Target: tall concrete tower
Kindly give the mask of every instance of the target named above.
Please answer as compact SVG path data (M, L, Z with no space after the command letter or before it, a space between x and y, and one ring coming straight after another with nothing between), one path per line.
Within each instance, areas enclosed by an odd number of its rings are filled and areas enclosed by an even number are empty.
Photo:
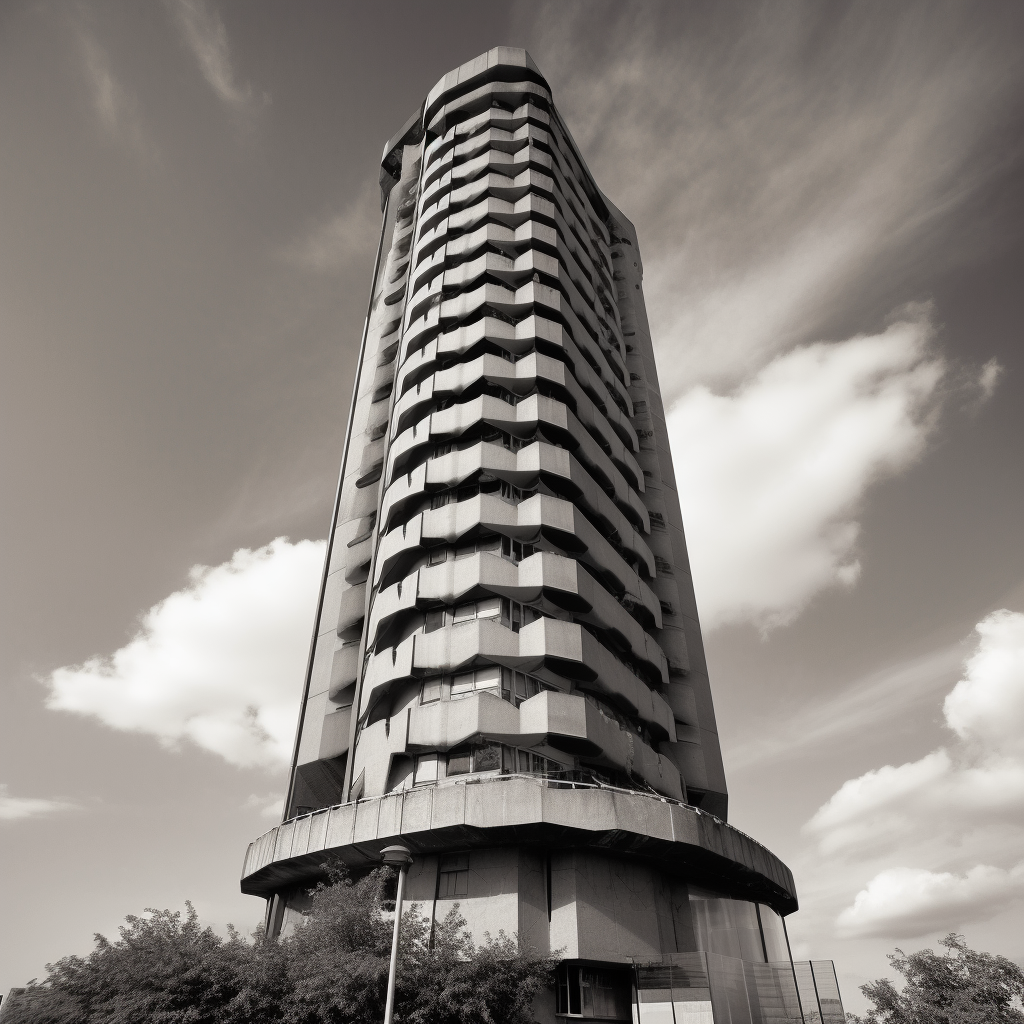
M802 1019L782 917L797 907L792 874L772 853L727 824L727 792L642 284L643 266L634 226L599 190L553 101L548 83L525 51L498 47L446 75L384 151L380 173L383 225L360 353L284 822L249 846L242 890L269 898L268 926L275 934L292 926L327 857L340 857L357 872L377 865L381 848L400 841L415 853L407 893L422 914L440 917L457 901L474 937L504 928L535 949L565 951L557 986L536 1016L667 1024Z

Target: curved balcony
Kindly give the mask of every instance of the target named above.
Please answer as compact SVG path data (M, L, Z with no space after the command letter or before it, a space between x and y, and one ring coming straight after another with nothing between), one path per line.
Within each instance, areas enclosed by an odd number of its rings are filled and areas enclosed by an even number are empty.
M650 534L650 519L646 508L638 500L629 504L636 510L637 520L628 518L621 508L608 496L572 453L541 441L535 441L516 452L502 446L486 442L430 460L392 481L386 488L381 509L381 530L393 529L395 518L404 515L407 519L431 493L457 488L466 481L484 476L520 488L529 488L544 479L554 491L572 495L572 500L614 538L624 538L635 529Z
M481 527L493 533L530 543L539 542L542 538L568 555L587 564L616 596L626 595L653 611L656 604L660 609L660 599L621 555L571 502L548 495L538 494L513 505L493 495L482 494L470 499L421 513L380 539L374 578L375 586L383 580L388 587L426 557L423 546L457 542L471 530ZM634 541L631 553L645 568L649 578L655 574L653 556L639 535L632 533L625 539Z
M548 426L551 435L565 442L601 485L612 488L615 500L639 515L642 504L636 493L644 491L643 474L638 462L579 388L567 385L573 379L559 361L533 354L513 365L497 356L487 355L427 378L416 392L405 393L417 399L413 410L421 415L393 439L388 451L388 479L405 471L405 465L418 450L434 448L438 442L456 440L476 426L484 424L519 438L531 437L538 427ZM481 381L495 385L513 394L522 389L537 387L538 380L583 399L574 412L566 402L543 394L529 394L514 405L486 393L441 411L426 412L428 406L435 406L448 399L459 400L464 390ZM377 453L363 461L376 463Z
M709 813L666 798L607 788L553 782L539 778L509 776L446 782L327 808L277 825L248 847L240 885L244 893L266 896L291 885L312 885L322 878L323 866L333 857L360 871L378 865L382 848L400 842L419 855L439 850L512 846L575 846L631 855L686 876L713 889L725 888L786 915L798 909L794 880L788 868L762 845Z
M522 627L519 633L494 621L475 620L427 634L415 633L391 648L372 654L364 670L359 716L362 721L376 702L398 684L485 663L534 674L540 678L578 680L622 703L631 714L655 726L665 736L674 735L674 720L666 702L624 663L579 624L544 617Z
M545 755L569 761L566 771L572 771L572 758L584 757L586 767L628 773L656 791L679 800L684 796L677 766L583 696L548 689L523 702L519 708L489 692L478 692L428 704L420 704L417 696L411 705L391 711L390 724L382 719L362 727L360 741L367 753L362 760L368 789L384 791L395 756L436 753L443 756L450 751L470 744L499 743L522 749L540 749Z
M397 743L389 747L382 722L366 728L363 735L369 738L372 729L378 733L372 741L374 752L388 750L392 753L445 752L476 739L488 740L525 748L545 744L568 755L585 757L588 762L631 772L657 791L677 799L683 798L678 768L582 696L554 691L544 691L523 702L518 709L501 698L485 692L431 704L410 706L407 731L393 730Z
M634 426L614 401L608 401L611 393L601 377L584 357L568 333L561 325L536 314L532 314L514 325L493 317L485 317L432 339L422 347L413 349L399 369L396 380L397 403L396 430L404 429L415 416L417 397L407 398L408 394L418 388L420 393L425 380L434 374L436 361L461 356L486 339L515 355L520 355L520 362L534 352L538 340L562 350L565 356L557 361L564 362L569 372L565 379L565 386L575 395L574 388L582 391L598 413L610 424L622 444L634 454L639 452L639 443Z
M491 595L508 598L560 617L569 608L575 621L596 626L654 675L667 681L667 662L661 648L630 614L573 559L548 552L538 552L516 564L497 555L482 552L461 559L418 569L405 579L375 595L366 629L367 649L376 649L384 633L392 632L397 620L406 620L440 604L451 607L469 600ZM660 608L655 623L661 628Z
M439 307L440 322L466 320L483 305L515 319L534 313L563 322L578 345L582 345L602 367L610 367L609 375L602 378L628 416L633 416L632 403L624 383L629 377L620 354L613 346L602 347L598 342L594 332L585 326L560 290L537 281L530 281L514 290L498 284L486 281L477 287L442 301Z

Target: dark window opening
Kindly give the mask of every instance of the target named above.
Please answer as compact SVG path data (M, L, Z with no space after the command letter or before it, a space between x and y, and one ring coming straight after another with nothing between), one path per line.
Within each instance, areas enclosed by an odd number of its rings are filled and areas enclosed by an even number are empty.
M631 1004L631 979L629 970L601 968L563 964L558 969L556 1014L610 1020L630 1020L632 1015Z

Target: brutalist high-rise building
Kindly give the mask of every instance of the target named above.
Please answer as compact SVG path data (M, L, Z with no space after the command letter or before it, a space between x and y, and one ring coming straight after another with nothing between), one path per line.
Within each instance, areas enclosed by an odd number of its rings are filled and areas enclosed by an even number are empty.
M783 920L797 906L792 874L772 853L728 824L726 786L642 284L643 266L634 226L600 191L554 104L548 83L525 51L499 47L446 75L384 150L380 176L383 224L359 360L284 823L250 845L242 890L268 898L268 928L291 928L329 857L341 858L357 872L379 864L381 848L400 841L414 852L407 893L421 914L441 918L456 900L475 938L504 929L538 951L563 950L558 984L536 1009L538 1021L563 1016L659 1024L802 1019Z

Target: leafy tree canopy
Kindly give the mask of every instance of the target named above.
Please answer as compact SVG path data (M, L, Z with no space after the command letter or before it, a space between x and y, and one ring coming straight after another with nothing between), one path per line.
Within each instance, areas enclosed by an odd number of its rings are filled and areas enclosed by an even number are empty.
M4 1024L374 1024L383 1018L392 929L383 912L388 869L380 869L354 882L343 869L333 871L331 883L315 887L305 922L281 942L256 934L250 942L231 929L226 940L200 924L191 903L185 913L148 909L148 917L129 917L114 943L97 934L95 948L88 957L69 957L47 967L47 979L29 984L5 1009ZM430 935L428 921L407 910L403 919L395 1014L397 1024L528 1024L533 996L548 983L555 959L532 955L503 933L477 948L468 937L456 904Z
M849 1024L1003 1024L1024 1024L1024 1015L1019 1007L1024 996L1024 972L1013 962L1003 957L970 949L962 936L951 933L939 942L946 952L938 954L929 949L907 955L898 948L888 959L906 982L899 992L890 980L884 978L862 986L861 990L873 1005L864 1019L848 1013Z

